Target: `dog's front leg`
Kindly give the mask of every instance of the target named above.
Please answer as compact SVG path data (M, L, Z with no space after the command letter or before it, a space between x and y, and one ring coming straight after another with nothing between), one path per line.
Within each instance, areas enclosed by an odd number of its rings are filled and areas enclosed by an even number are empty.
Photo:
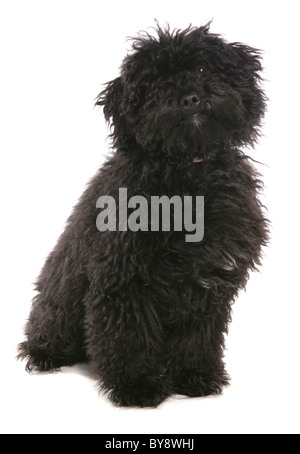
M168 371L172 379L175 393L195 397L202 397L221 393L224 386L229 385L229 377L226 372L223 360L224 352L224 336L227 331L228 325L231 318L231 310L230 301L232 295L226 300L222 298L221 294L217 295L210 290L194 284L186 292L182 297L181 311L177 311L177 320L174 316L172 329L169 328L170 335L168 339L169 362Z
M101 390L106 392L111 400L117 405L124 406L155 407L171 394L171 387L162 361L165 347L163 340L163 334L153 298L153 293L149 287L143 287L142 280L136 276L129 282L114 290L104 290L97 296L91 294L86 302L86 321L87 353L93 370L98 374L100 379L99 384Z

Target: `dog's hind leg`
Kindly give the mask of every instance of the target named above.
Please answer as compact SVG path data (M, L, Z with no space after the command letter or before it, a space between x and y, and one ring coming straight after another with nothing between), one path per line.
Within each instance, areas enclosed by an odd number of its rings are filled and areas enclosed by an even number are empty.
M29 319L25 331L26 341L19 345L19 353L18 358L27 360L26 370L48 371L56 369L82 361L85 357L83 345L83 330L84 312L83 299L88 285L80 259L80 241L74 242L71 230L67 229L60 239L56 247L47 260L36 285L38 293L34 299Z

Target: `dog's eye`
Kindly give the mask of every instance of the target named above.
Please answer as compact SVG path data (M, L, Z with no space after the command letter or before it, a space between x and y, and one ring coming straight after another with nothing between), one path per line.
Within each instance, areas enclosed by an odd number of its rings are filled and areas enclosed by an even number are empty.
M206 74L207 70L205 66L203 65L198 65L196 68L197 72L202 75Z

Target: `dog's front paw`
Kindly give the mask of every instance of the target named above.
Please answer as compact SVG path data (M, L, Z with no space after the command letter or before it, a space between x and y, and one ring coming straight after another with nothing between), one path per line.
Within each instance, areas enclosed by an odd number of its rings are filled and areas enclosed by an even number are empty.
M214 373L210 374L204 374L192 372L185 372L179 377L175 380L174 392L178 394L185 395L191 397L205 397L211 395L215 395L222 394L223 387L229 384L230 379L228 375L224 372L219 374Z
M115 405L129 407L129 406L136 407L150 407L155 408L160 404L171 394L166 387L165 384L158 383L150 378L144 377L145 378L140 378L134 382L130 382L111 388L100 383L100 389L106 392L109 398Z

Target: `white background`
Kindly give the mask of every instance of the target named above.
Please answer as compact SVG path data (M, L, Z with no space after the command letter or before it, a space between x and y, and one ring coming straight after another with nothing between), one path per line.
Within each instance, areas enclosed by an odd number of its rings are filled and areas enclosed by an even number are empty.
M131 434L142 433L199 434L299 433L299 322L300 318L299 279L299 72L298 1L195 1L153 0L149 1L57 0L0 0L0 133L1 283L1 341L0 431L4 433L86 433ZM103 161L108 149L107 132L102 113L93 107L94 99L101 89L101 84L117 76L119 66L129 46L125 38L154 25L155 18L174 27L185 28L188 24L201 25L214 18L211 31L224 34L229 41L239 41L264 49L265 85L270 102L262 137L253 156L267 165L258 167L264 175L266 189L263 201L268 207L272 225L272 241L266 253L261 273L253 274L246 291L241 294L235 306L226 359L233 382L221 397L199 398L170 398L157 409L117 409L97 392L96 383L86 367L78 366L55 374L29 375L24 372L24 364L15 362L16 346L23 338L22 330L29 311L33 290L32 285L63 227L66 219L88 181Z

